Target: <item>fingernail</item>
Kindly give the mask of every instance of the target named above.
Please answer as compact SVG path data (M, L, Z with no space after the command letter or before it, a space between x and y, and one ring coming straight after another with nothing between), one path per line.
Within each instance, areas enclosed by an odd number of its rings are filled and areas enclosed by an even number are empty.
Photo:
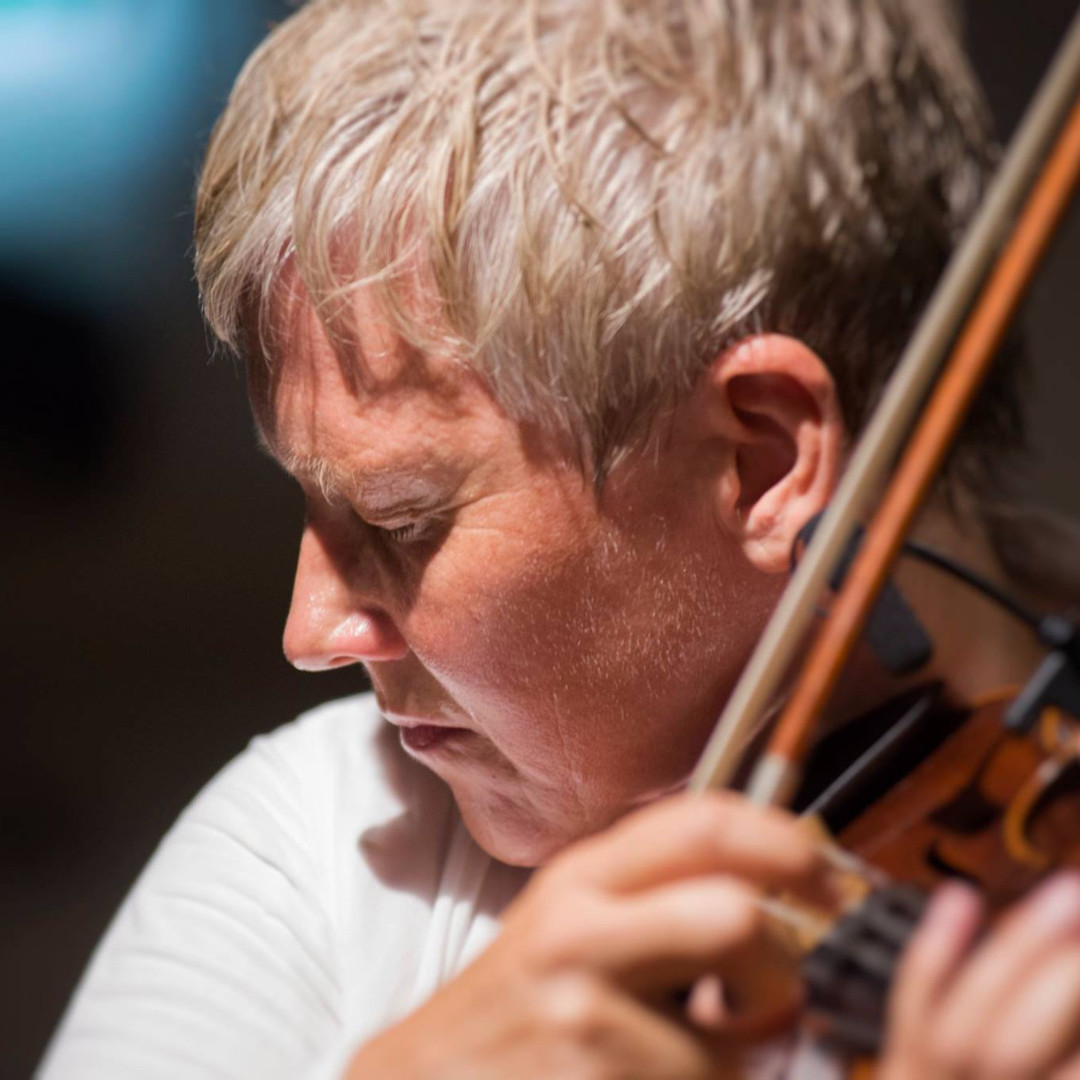
M1075 872L1058 873L1038 887L1031 901L1032 916L1039 920L1041 926L1048 930L1062 931L1080 926L1080 875Z

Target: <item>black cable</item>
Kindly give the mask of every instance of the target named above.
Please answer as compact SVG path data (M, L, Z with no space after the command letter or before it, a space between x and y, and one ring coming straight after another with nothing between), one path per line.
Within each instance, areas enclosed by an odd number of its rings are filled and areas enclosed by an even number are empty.
M913 541L905 541L902 549L905 554L910 555L955 577L994 601L1016 618L1038 632L1042 622L1042 617L984 577L934 549Z
M1046 619L981 575L940 552L921 543L908 540L902 544L901 553L918 559L956 578L995 602L1009 613L1035 631L1042 640ZM790 557L790 567L793 572L798 560L798 546L809 543L822 514L818 514L804 525L792 546ZM855 533L855 542L860 544L864 530L859 526Z

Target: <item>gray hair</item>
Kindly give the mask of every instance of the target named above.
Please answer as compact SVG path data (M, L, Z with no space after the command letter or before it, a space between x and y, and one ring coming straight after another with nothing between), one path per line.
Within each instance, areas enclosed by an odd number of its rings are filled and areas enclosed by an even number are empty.
M939 0L312 0L273 31L244 67L208 149L197 201L196 266L207 320L223 343L275 363L274 306L283 282L298 280L338 342L349 342L346 297L357 284L373 285L394 328L412 345L446 350L479 372L511 415L548 424L567 435L599 473L642 432L660 405L679 396L723 347L759 329L791 333L819 352L835 377L847 423L858 430L984 187L992 152L983 102L960 46L952 9ZM980 463L1019 433L1014 395L1006 377L971 425Z

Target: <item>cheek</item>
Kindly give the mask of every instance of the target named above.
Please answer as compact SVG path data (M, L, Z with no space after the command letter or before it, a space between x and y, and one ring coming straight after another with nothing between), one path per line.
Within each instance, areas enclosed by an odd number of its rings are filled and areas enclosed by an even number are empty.
M409 616L408 633L415 655L467 707L551 694L559 674L590 648L589 613L597 608L596 581L589 545L579 542L565 547L549 544L542 552L519 537L476 532L464 533L444 548L425 574Z
M599 527L590 534L550 526L544 530L545 548L527 544L521 534L465 533L446 546L425 575L410 617L409 638L415 655L440 684L505 749L543 748L556 739L563 750L585 753L616 730L632 742L654 739L673 710L694 714L712 706L727 641L713 591L724 575L688 553L667 551L661 546L618 543Z

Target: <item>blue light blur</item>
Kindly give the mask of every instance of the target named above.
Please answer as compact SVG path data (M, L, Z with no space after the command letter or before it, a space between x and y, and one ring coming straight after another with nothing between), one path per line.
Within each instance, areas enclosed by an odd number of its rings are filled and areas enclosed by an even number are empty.
M0 265L6 274L34 280L43 288L88 297L137 288L160 235L161 214L175 219L187 213L201 143L241 60L264 28L267 3L249 0L0 0Z

